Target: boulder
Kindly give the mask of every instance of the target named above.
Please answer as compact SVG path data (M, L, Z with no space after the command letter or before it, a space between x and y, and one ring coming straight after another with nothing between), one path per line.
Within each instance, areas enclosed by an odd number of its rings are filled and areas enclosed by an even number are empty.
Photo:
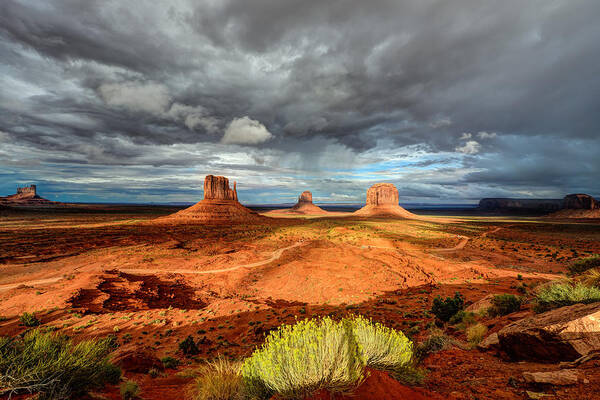
M488 350L497 349L499 346L499 340L498 333L492 333L479 343L477 347L481 350Z
M478 313L484 310L486 310L493 306L492 301L495 295L491 294L486 296L475 302L466 308L465 311L468 312Z
M600 203L591 196L586 194L568 194L563 200L563 209L591 210L600 209Z
M569 385L573 385L577 384L579 377L578 373L576 369L564 369L556 371L536 372L524 372L523 376L526 382L539 384L560 385L564 386Z
M146 373L151 369L163 370L164 368L162 362L151 352L145 348L137 347L133 345L119 347L114 353L111 358L111 362L123 369L124 371L140 373Z
M238 200L236 186L236 182L234 182L234 187L232 190L229 186L229 181L227 177L220 176L206 175L204 183L204 200L229 200L236 201Z
M379 206L382 205L399 205L399 194L397 188L393 184L389 183L379 183L370 187L367 191L367 200L366 204L369 205Z
M563 361L571 361L595 351L600 351L600 303L586 304L579 304L552 310L544 313L519 320L506 326L498 332L499 344L500 348L514 359L526 359L552 362Z

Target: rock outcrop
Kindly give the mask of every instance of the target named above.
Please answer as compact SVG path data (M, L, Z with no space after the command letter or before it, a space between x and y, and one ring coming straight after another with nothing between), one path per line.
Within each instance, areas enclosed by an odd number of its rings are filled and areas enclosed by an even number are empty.
M0 206L21 208L34 207L42 207L61 206L63 203L51 201L41 197L37 193L37 189L36 185L31 185L26 187L18 187L16 194L11 195L4 197L0 197Z
M563 209L548 216L551 218L600 218L600 202L591 196L586 194L568 194L563 200Z
M239 223L243 223L259 221L264 218L255 212L243 206L238 201L236 184L234 181L234 189L230 188L228 179L220 176L209 175L205 177L204 186L204 199L196 204L188 208L166 217L157 219L158 222L172 221L182 223L206 223L210 224Z
M505 327L498 332L499 345L501 349L514 359L524 359L554 362L559 361L571 361L595 351L600 351L600 303L586 305L578 304L553 310L517 321Z
M312 199L312 193L309 191L304 191L299 197L297 202L292 208L288 210L289 213L302 214L327 214L328 212L317 206L313 204Z
M561 386L574 385L578 383L579 377L579 372L575 369L562 369L564 370L552 371L530 372L524 372L523 377L527 383L542 384Z
M367 198L366 205L380 206L383 205L399 205L399 194L397 188L393 184L387 183L379 183L370 187L367 191Z
M397 189L392 183L377 183L369 188L367 191L367 201L365 206L353 213L358 216L382 216L408 218L416 218L416 216L399 206L399 194Z
M236 183L235 181L233 190L229 186L229 182L228 178L220 176L206 175L204 183L204 200L231 200L238 201Z
M593 210L600 209L600 202L599 202L591 196L586 194L568 194L563 200L563 209L572 209Z

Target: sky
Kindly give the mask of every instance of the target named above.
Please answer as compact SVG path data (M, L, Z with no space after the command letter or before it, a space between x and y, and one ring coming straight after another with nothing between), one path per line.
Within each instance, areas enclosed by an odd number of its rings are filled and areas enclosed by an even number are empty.
M194 202L201 199L204 175L224 175L237 182L240 201L251 204L293 202L303 190L312 190L315 202L363 203L369 186L377 182L393 182L399 190L401 202L474 203L483 197L561 198L568 193L600 194L600 2L596 0L236 0L117 1L113 0L1 0L0 5L0 196L14 193L16 185L37 184L41 195L52 200L83 202Z

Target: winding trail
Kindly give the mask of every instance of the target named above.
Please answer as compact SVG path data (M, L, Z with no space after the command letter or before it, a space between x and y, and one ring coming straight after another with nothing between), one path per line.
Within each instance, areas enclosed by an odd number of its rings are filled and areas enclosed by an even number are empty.
M457 237L461 239L459 243L455 246L450 248L435 249L431 249L430 251L435 252L451 252L463 249L468 242L471 238L463 236L458 235ZM490 231L484 232L484 233L479 236L481 237L485 237L489 234L491 234L497 232L502 229L502 227L498 227Z
M20 287L21 286L26 286L41 285L50 283L54 283L64 278L61 275L60 277L56 277L37 280L28 281L10 284L2 285L0 287L0 291L4 291Z
M275 261L281 257L284 252L293 248L305 245L307 242L299 241L294 244L277 250L273 252L272 256L268 259L249 264L242 265L226 268L210 270L202 270L176 269L172 270L158 269L121 269L118 271L133 274L155 274L164 273L187 274L211 274L228 272L243 268L252 268L264 265Z

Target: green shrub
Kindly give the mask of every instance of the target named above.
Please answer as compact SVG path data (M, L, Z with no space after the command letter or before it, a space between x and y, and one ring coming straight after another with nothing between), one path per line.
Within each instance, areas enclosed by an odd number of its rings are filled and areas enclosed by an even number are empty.
M464 297L460 293L456 292L454 297L447 297L444 301L439 295L434 299L431 311L438 319L445 322L449 321L451 317L464 308Z
M1 338L0 343L0 386L5 394L24 392L38 393L40 399L64 399L81 396L89 390L103 387L107 383L117 383L122 372L108 361L109 354L115 347L114 337L84 341L74 345L67 336L48 333L41 333L38 329L27 333L23 338Z
M468 325L475 323L475 314L472 312L467 312L463 310L460 310L450 318L449 323L453 325L460 324L464 324L463 328L467 326Z
M336 322L327 317L319 319L301 321L293 325L283 325L268 335L264 344L242 363L241 372L250 393L261 395L277 393L285 398L303 398L320 389L326 389L333 392L348 390L362 381L365 362L361 355L352 330L352 323L348 320Z
M24 326L29 327L33 327L38 326L42 323L37 318L34 313L30 313L24 312L20 317L20 321Z
M198 371L199 375L195 382L196 384L196 390L194 396L194 400L242 400L247 398L246 393L246 388L240 372L241 363L229 361L221 357L215 360L207 363L200 367Z
M470 326L466 329L466 334L468 342L474 345L479 344L487 332L487 327L481 323L477 323L477 324Z
M175 358L168 356L161 358L162 365L163 363L164 368L169 369L176 369L180 364L179 360Z
M492 306L489 311L490 315L495 316L501 316L509 314L520 310L523 301L522 298L516 296L512 294L501 294L493 297L491 301L492 302Z
M600 267L600 255L595 255L588 257L577 260L567 267L570 275L577 275L582 273L588 270L596 267Z
M120 386L120 393L123 400L130 400L138 398L141 391L140 390L139 386L136 382L129 380L125 382L123 382Z
M413 344L402 332L386 327L379 323L375 323L360 316L350 319L352 329L363 358L367 366L377 369L392 371L409 365L412 359L413 351Z
M553 309L580 303L589 304L589 303L600 302L600 288L596 287L590 287L580 283L559 282L542 287L537 293L536 302L534 309L537 313Z
M430 334L428 338L417 346L415 350L415 357L416 361L420 361L424 359L428 354L437 352L445 349L449 347L452 343L452 339L440 331L435 333Z
M199 350L192 336L190 334L186 339L179 343L179 348L183 353L185 355L195 355L199 354Z

